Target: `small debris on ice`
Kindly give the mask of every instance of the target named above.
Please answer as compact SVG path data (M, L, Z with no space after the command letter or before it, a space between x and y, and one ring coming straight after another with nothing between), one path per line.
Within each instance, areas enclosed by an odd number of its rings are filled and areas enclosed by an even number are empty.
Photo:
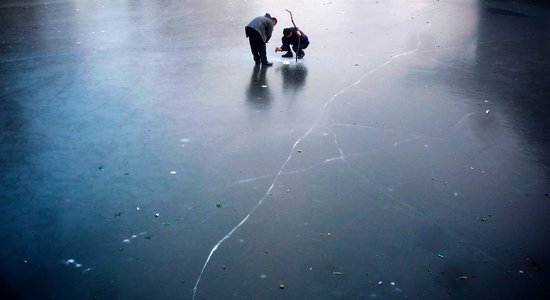
M147 233L145 232L140 232L142 233L132 235L131 237L123 240L122 242L125 243L130 243L132 239L134 239L138 237L138 235L144 235Z
M174 174L173 175L177 173L176 171L170 171L170 174Z
M73 265L77 268L83 267L81 266L83 265L77 262L73 259L69 259L65 261L65 264L68 265Z
M160 215L159 213L155 213L154 216L158 218Z
M468 280L476 277L478 276L472 275L463 275L465 276L461 276L457 278L455 279L457 280Z
M343 275L343 273L342 272L334 271L333 270L333 275Z
M280 289L284 289L285 285L284 287L284 284L280 284L279 287Z
M488 109L484 112L487 114L491 113L490 112L490 110Z
M533 258L529 257L526 260L527 267L528 266L531 270L532 271L537 272L541 270L541 268L538 264Z

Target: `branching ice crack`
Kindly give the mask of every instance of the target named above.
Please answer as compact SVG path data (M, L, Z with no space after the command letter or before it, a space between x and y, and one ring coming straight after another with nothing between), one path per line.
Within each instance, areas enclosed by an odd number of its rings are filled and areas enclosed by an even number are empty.
M450 127L452 128L458 126L460 124L466 119L471 116L475 114L477 114L477 112L474 112L470 113L466 115L460 120L452 126Z
M273 189L284 169L292 157L298 144L307 137L320 122L324 112L333 101L340 95L346 92L357 85L366 77L374 73L388 65L397 58L415 53L417 52L421 44L420 35L431 24L428 24L417 33L417 47L412 50L391 56L391 58L385 62L364 74L356 81L352 84L333 95L324 105L321 113L311 127L299 138L294 143L286 160L284 161L270 186L258 202L243 219L240 223L239 223L227 234L223 238L217 242L211 250L203 266L193 289L193 299L195 299L199 283L206 268L211 258L221 244L226 240L241 226L245 223L253 212L262 204L266 197ZM340 157L337 159L341 159L349 166L349 164L345 161L342 149L338 146L340 153ZM334 133L336 145L337 144L336 137Z

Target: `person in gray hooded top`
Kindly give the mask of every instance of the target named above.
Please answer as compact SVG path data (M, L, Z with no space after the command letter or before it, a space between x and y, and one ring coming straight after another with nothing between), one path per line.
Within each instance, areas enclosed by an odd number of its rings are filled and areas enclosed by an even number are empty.
M245 28L246 37L248 37L253 58L257 66L261 63L261 64L265 66L270 66L273 64L267 60L266 51L266 44L269 40L271 38L274 26L277 24L277 19L273 17L268 13L266 13L265 16L260 16L253 19Z

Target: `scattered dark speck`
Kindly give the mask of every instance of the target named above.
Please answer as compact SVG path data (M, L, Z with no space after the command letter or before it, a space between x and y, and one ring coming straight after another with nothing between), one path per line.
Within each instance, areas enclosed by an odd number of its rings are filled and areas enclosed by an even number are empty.
M529 256L526 260L526 263L527 265L532 271L537 272L541 270L541 268L535 260L530 257Z

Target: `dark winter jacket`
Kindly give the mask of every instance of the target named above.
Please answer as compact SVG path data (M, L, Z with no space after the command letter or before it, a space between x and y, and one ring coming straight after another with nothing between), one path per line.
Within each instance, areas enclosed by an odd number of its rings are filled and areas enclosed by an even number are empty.
M260 16L255 18L246 26L255 30L260 34L264 42L267 43L271 37L273 32L274 24L271 15L266 13L266 15L264 16Z
M292 35L289 39L284 36L282 38L282 45L281 47L283 51L290 51L290 45L292 45L297 46L299 38L300 38L300 45L302 49L306 48L309 44L309 40L308 38L303 31L300 30L296 27L292 27L290 28L286 28L282 31L284 31L288 29L292 31ZM301 37L298 36L297 31L301 31Z

